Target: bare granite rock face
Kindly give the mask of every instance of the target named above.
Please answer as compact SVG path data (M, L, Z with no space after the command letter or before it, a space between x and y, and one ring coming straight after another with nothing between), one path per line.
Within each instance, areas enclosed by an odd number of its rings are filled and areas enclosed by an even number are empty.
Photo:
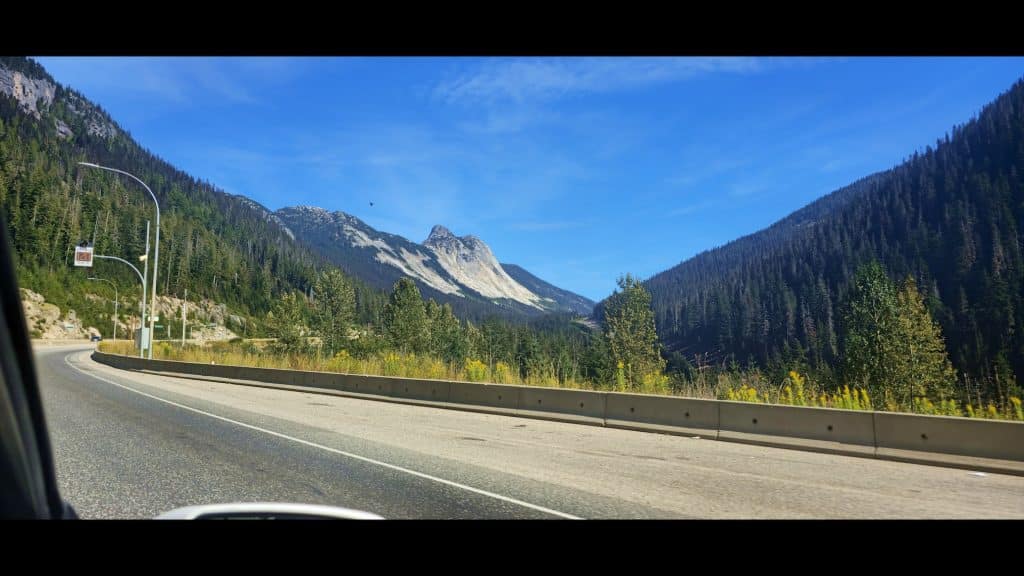
M397 235L376 230L355 216L341 211L332 212L319 207L305 205L279 209L275 213L297 237L315 246L331 260L352 275L366 279L380 288L390 290L398 277L410 277L421 286L435 290L447 298L467 298L493 303L504 310L514 305L533 314L556 310L587 314L593 309L593 302L549 284L516 266L501 264L491 249L481 238L473 235L457 236L445 226L435 225L422 243L416 243Z
M37 119L41 119L41 113L51 105L54 99L56 91L56 86L47 80L31 78L18 71L12 71L0 66L0 91L13 97L18 101L24 111Z
M50 109L56 98L58 85L46 78L33 78L19 71L9 69L0 64L0 93L6 94L18 101L22 111L40 120L43 114ZM65 91L62 100L69 111L85 119L86 131L91 135L108 138L117 134L117 128L101 111L71 91ZM70 138L74 136L74 132L68 124L60 118L53 118L56 133L63 138Z
M236 326L245 326L245 319L237 315L230 313L226 305L208 299L196 300L188 299L187 304L187 320L189 327L187 335L189 340L210 341L229 340L239 336L224 325L229 322ZM155 307L157 315L160 319L157 323L166 325L166 318L172 318L180 322L184 300L173 295L158 295ZM179 339L181 335L179 326L178 332L170 335L171 339ZM162 339L168 336L158 328L157 338Z
M21 293L22 305L27 326L33 339L68 339L87 338L100 332L94 327L83 327L74 310L69 310L62 316L60 308L53 304L46 302L43 296L30 290L22 288Z

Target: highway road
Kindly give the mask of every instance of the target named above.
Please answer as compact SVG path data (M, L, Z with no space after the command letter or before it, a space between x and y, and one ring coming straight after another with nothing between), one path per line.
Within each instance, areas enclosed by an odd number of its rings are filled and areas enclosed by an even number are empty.
M179 506L236 501L277 501L335 505L372 512L388 518L1024 518L1024 477L756 446L676 436L382 402L331 395L260 388L123 371L91 361L91 346L37 347L35 356L61 491L83 518L147 518Z

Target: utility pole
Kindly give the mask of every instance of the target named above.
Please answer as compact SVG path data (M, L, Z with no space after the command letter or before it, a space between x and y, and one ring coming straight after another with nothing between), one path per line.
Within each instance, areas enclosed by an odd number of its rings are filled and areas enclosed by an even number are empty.
M139 258L144 262L143 287L142 310L141 320L140 357L144 357L144 351L147 347L151 348L152 332L151 330L147 333L145 320L146 316L146 309L148 269L148 261L150 238L150 223L147 219L146 234L146 247L145 254Z
M182 346L184 347L186 340L187 313L187 287L184 291L184 297L182 315Z

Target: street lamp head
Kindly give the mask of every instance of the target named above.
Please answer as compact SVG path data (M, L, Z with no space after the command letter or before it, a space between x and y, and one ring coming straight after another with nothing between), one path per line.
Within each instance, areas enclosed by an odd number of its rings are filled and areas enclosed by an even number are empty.
M100 168L100 166L96 164L87 162L78 162L79 165L85 166L89 167Z
M147 255L145 254L138 257L140 262L145 262L147 258Z
M89 277L86 279L91 280L99 280L99 278L95 277Z

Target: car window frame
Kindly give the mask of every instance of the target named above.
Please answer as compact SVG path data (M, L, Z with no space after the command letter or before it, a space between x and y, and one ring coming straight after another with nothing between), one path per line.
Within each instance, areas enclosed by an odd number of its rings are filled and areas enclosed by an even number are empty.
M6 418L0 429L4 435L0 449L0 468L12 475L3 486L4 492L0 509L0 517L50 519L76 517L74 511L62 498L59 491L50 440L37 379L32 348L22 306L13 259L12 245L4 216L0 214L0 386L4 387L0 395L0 418Z

